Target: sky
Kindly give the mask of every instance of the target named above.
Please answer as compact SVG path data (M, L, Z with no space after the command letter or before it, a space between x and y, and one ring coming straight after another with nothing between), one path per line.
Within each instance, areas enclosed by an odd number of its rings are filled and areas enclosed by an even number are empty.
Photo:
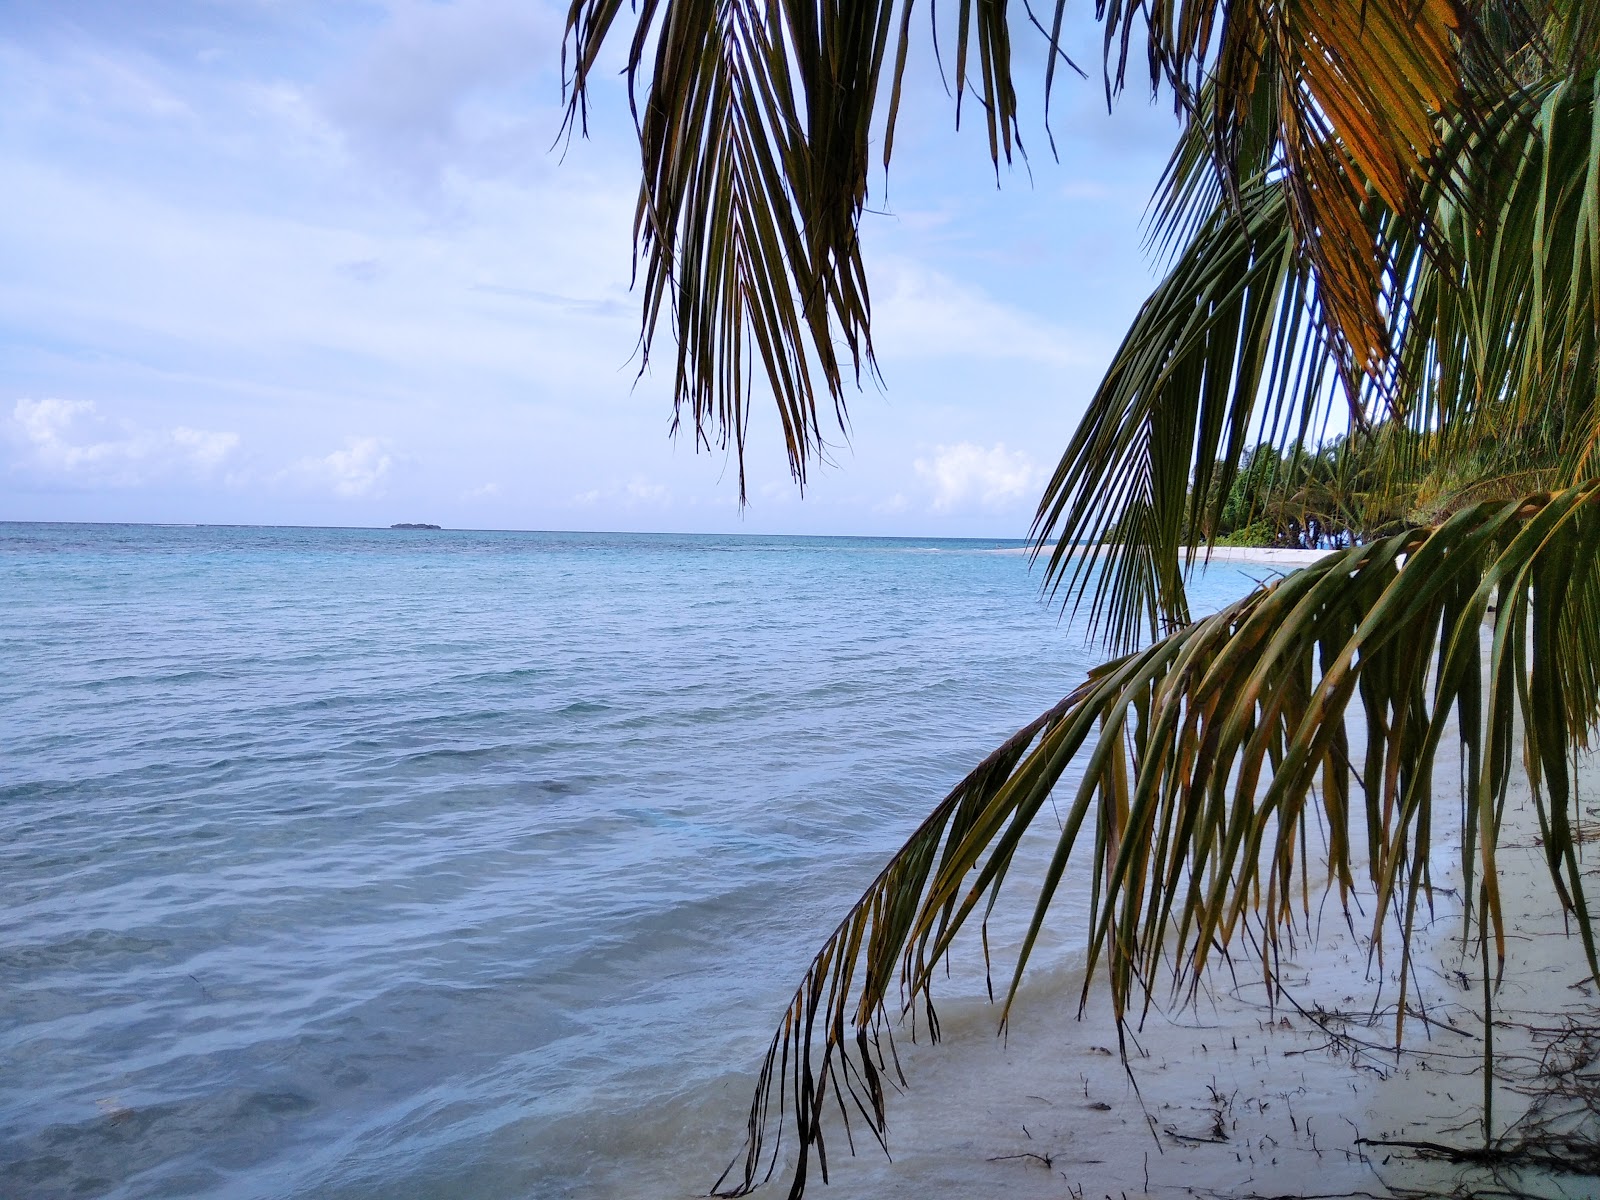
M8 0L0 9L0 172L0 520L180 522L365 526L417 520L464 528L1025 537L1043 484L1155 274L1141 244L1143 214L1175 134L1169 106L1132 87L1108 116L1099 71L1098 31L1085 16L1068 45L1091 78L1059 76L1050 115L1058 157L1045 138L1042 38L1016 31L1026 160L995 173L979 121L961 131L926 41L914 54L890 173L874 172L863 232L882 381L849 398L849 429L832 431L830 459L798 493L767 406L759 406L748 451L749 505L739 507L736 469L725 453L672 437L670 333L640 375L638 295L630 289L638 152L618 71L604 72L586 141L560 142L562 5L530 0L339 2L335 0Z

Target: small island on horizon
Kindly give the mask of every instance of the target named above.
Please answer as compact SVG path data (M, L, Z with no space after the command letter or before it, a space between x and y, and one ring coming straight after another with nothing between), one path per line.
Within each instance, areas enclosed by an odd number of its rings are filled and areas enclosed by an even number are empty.
M436 524L424 523L395 523L390 526L391 529L398 530L441 530L442 526Z

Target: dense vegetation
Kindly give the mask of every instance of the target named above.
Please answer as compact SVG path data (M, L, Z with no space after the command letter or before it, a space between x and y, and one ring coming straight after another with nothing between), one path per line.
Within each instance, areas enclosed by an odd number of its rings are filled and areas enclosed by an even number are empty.
M1191 485L1186 504L1203 514L1200 541L1212 545L1306 549L1334 549L1437 524L1469 504L1491 499L1514 499L1549 485L1560 478L1559 446L1542 444L1537 432L1524 431L1478 446L1462 461L1434 461L1426 448L1405 455L1398 443L1415 438L1403 426L1389 422L1351 436L1340 435L1310 447L1298 441L1283 448L1266 441L1245 452L1231 474L1223 463L1214 463L1206 496L1196 496ZM1106 541L1122 540L1120 521L1107 533ZM1232 474L1226 496L1220 491L1223 475Z

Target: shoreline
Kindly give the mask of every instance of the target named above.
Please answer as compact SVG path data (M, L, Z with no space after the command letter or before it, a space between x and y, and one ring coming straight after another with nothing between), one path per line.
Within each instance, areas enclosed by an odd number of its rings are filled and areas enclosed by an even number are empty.
M1289 548L1217 546L1208 551L1202 547L1197 550L1195 561L1198 565L1215 562L1250 563L1288 567L1304 566L1318 561L1334 550L1310 550ZM1085 546L1074 550L1072 557L1098 557L1105 548L1100 546ZM1032 547L994 549L991 553L1011 555L1031 555L1035 553ZM1055 552L1058 544L1049 544L1039 548L1038 553L1043 557Z

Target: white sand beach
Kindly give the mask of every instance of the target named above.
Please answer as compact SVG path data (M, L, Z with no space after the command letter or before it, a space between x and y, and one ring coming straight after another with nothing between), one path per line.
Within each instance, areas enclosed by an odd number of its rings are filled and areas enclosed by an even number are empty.
M1220 546L1208 550L1200 550L1197 557L1201 561L1224 562L1242 562L1289 566L1303 566L1317 561L1333 551L1261 547L1234 547Z
M1231 563L1251 563L1289 568L1303 566L1317 561L1332 551L1262 547L1225 547L1199 548L1196 558L1197 565L1208 562ZM990 553L1014 555L1031 555L1035 553L1033 547L1014 547L995 550ZM1080 547L1074 555L1097 555L1103 552L1103 547ZM1047 557L1055 552L1057 544L1047 544L1038 550L1041 555Z

